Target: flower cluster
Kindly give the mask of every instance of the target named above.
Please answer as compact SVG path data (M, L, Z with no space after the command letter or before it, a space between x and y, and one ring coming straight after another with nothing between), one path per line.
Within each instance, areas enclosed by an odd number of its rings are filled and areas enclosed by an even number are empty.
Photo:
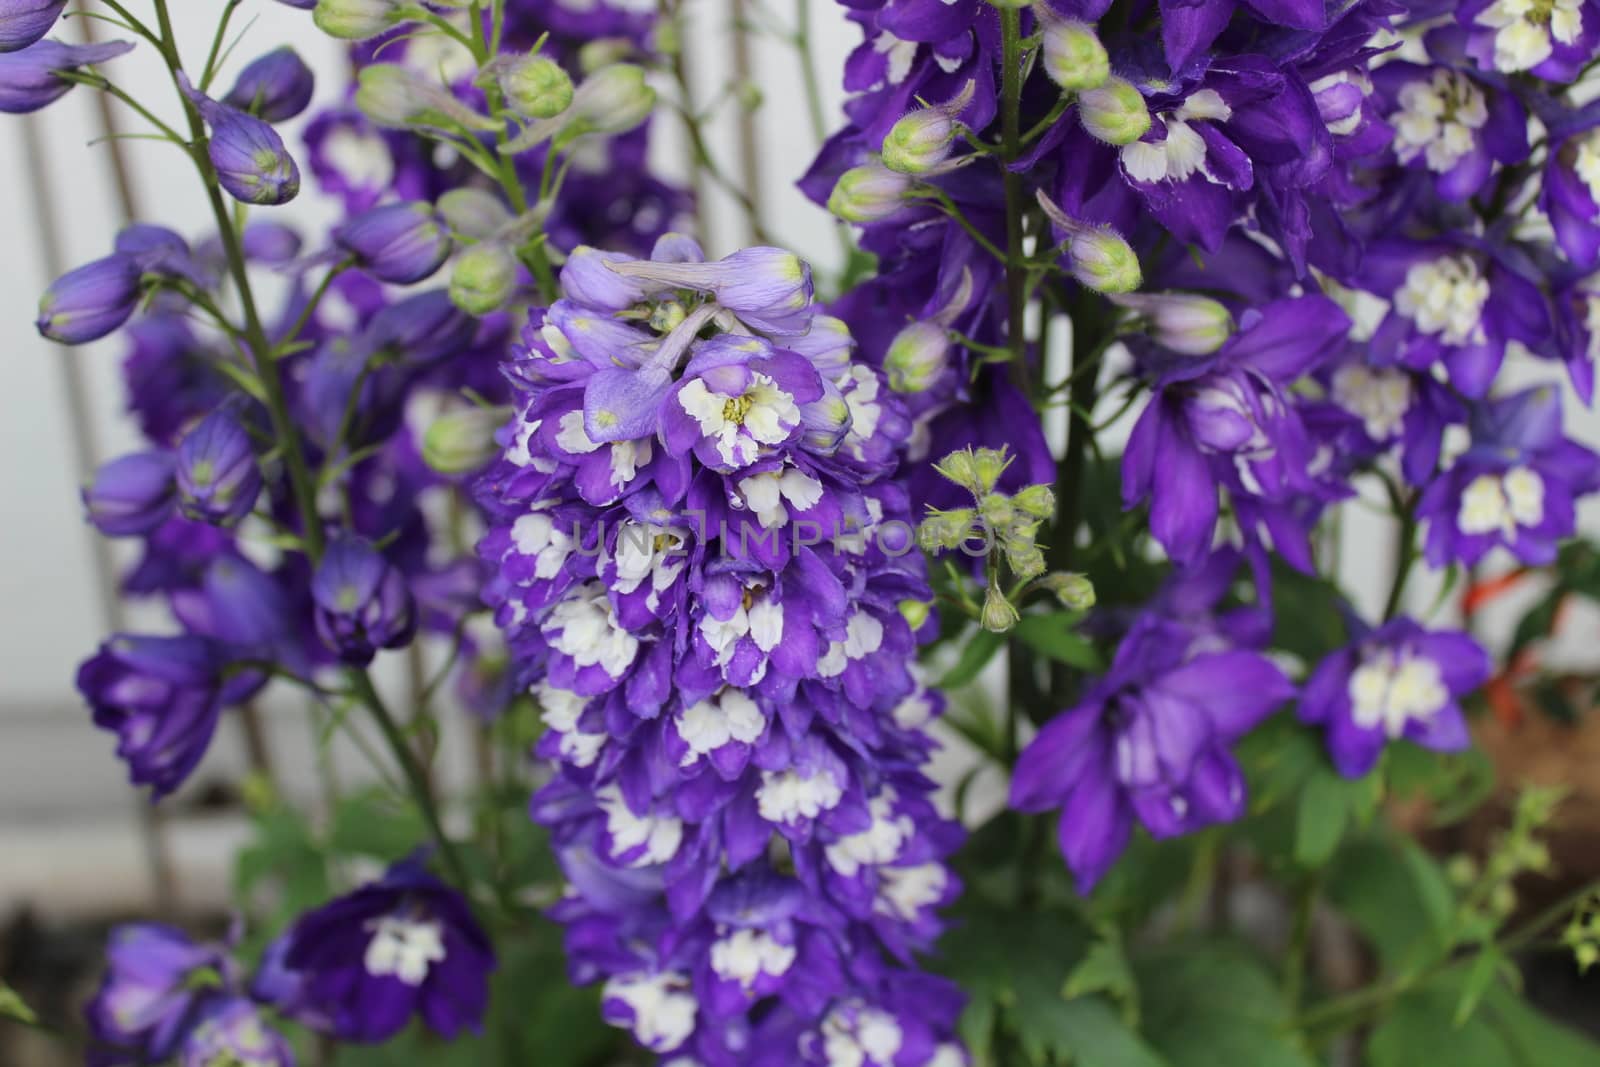
M197 943L177 929L157 924L136 924L115 929L109 943L106 975L86 1010L93 1041L88 1060L99 1067L135 1067L174 1060L185 1065L236 1064L252 1067L295 1067L291 1044L268 1020L274 1014L348 1041L380 1041L391 1037L416 1016L444 1038L477 1024L485 1009L488 975L495 965L493 953L461 896L432 877L413 859L393 866L383 878L304 916L269 947L260 965L248 979L227 946Z
M928 595L919 555L894 552L871 534L910 513L905 491L888 480L909 421L879 372L855 361L844 324L813 309L809 269L788 252L757 247L708 263L693 240L668 234L646 260L580 249L561 273L562 297L530 321L519 356L505 368L520 394L501 460L482 479L481 496L496 518L480 549L497 571L487 591L511 648L516 685L532 687L548 728L537 750L558 772L533 798L533 816L548 827L572 892L552 913L567 926L571 973L578 982L604 981L604 1014L676 1064L959 1064L949 1037L956 999L942 982L911 969L911 953L929 947L957 881L942 861L959 833L935 811L921 767L933 746L924 728L939 706L909 671Z
M1137 410L1121 461L1124 507L1148 506L1149 534L1182 576L1216 568L1216 552L1242 549L1252 566L1257 603L1268 603L1273 557L1307 574L1320 571L1312 537L1324 513L1374 475L1383 480L1433 566L1472 565L1497 546L1526 564L1545 564L1574 529L1574 500L1600 487L1600 461L1563 435L1559 389L1497 389L1507 359L1563 363L1584 401L1592 394L1600 199L1593 132L1600 115L1567 85L1600 51L1600 18L1588 5L1323 3L1101 3L848 5L867 37L846 67L849 124L826 144L802 186L860 232L880 271L842 299L838 309L914 415L909 483L918 501L949 507L948 487L928 477L929 441L1011 446L1021 482L1046 480L1055 464L1031 411L1064 390L1080 412L1117 388ZM1084 887L1094 884L1138 822L1158 837L1240 815L1242 783L1227 746L1294 688L1264 679L1242 705L1220 674L1268 670L1264 663L1171 635L1154 606L1123 638L1110 672L1043 730L1018 767L1012 799L1027 809L1062 808L1062 851ZM1336 767L1354 777L1371 770L1385 741L1401 738L1447 750L1467 743L1457 701L1486 678L1483 654L1470 639L1393 617L1315 670L1302 697L1302 718L1325 726ZM1023 308L1036 288L1046 316L1071 315L1074 361L1066 383L1049 384L1046 352L1023 334ZM1517 221L1540 211L1550 229ZM1070 433L1092 433L1085 413Z

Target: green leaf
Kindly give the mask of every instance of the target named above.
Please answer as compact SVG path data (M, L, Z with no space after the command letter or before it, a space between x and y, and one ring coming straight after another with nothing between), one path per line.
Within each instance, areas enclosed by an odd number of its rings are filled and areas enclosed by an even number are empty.
M1119 940L1103 939L1095 942L1083 960L1070 973L1062 991L1064 996L1073 999L1096 993L1105 993L1118 1003L1131 1003L1136 993L1136 985L1132 969Z
M1419 965L1441 956L1448 948L1455 910L1455 895L1443 870L1413 842L1388 832L1376 832L1348 841L1329 866L1324 891L1328 899L1367 936L1387 971L1397 971L1402 964Z
M1492 944L1484 946L1475 959L1464 980L1451 1024L1458 1029L1466 1025L1473 1017L1481 1000L1496 980L1501 966L1506 962L1504 955Z
M937 683L939 688L947 690L958 688L972 682L1005 643L1005 636L980 629L975 631L962 650L956 662Z
M1321 868L1331 858L1343 835L1351 814L1352 790L1350 784L1331 769L1321 769L1305 783L1298 801L1294 853L1296 861L1307 868Z
M428 828L414 804L396 797L385 789L373 786L342 797L332 817L328 832L328 846L338 854L372 856L389 863L401 858L430 840Z
M14 989L4 982L0 980L0 1018L5 1018L31 1026L37 1026L39 1022L37 1015Z
M1516 1063L1510 1047L1495 1028L1482 1018L1473 1018L1458 1026L1452 1023L1460 997L1459 985L1452 980L1431 984L1399 999L1373 1033L1368 1044L1367 1067L1416 1067L1420 1064L1439 1064L1451 1067L1511 1067Z
M1081 612L1058 612L1040 615L1029 615L1022 618L1012 632L1017 638L1044 656L1084 671L1094 672L1104 670L1104 663L1093 643L1074 630L1084 617Z
M1163 946L1135 960L1146 1038L1173 1067L1316 1067L1316 1062L1290 1028L1287 1005L1274 977L1248 948L1230 941L1190 941Z
M1067 1054L1075 1067L1169 1067L1169 1062L1121 1020L1113 1007L1104 998L1094 997L1066 1000L1044 996L1039 992L1019 1001L1018 1013L1027 1017L1029 1024L1025 1032L1037 1045L1030 1053L1040 1060L1046 1050Z
M1479 1017L1486 1019L1512 1049L1516 1067L1591 1067L1600 1062L1600 1043L1545 1016L1502 984L1495 984L1487 992Z

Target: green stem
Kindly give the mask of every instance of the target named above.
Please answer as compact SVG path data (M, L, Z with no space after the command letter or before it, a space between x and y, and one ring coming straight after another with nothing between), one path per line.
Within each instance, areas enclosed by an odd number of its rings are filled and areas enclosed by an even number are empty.
M1021 179L1009 166L1021 153L1020 108L1022 76L1021 11L1012 7L1001 7L1000 12L1002 35L1002 98L1001 102L1003 183L1006 221L1006 275L1008 343L1012 352L1012 376L1025 396L1029 396L1025 318L1028 288L1023 243L1023 214L1026 207Z
M244 0L227 0L226 6L219 21L202 74L198 87L201 92L207 92L218 71L218 63L227 30L233 15Z
M1290 1011L1296 1011L1303 997L1306 980L1316 906L1320 894L1321 872L1316 872L1306 878L1297 891L1292 930L1284 965L1284 997Z
M1417 525L1414 505L1403 500L1398 489L1391 483L1386 483L1402 524L1396 534L1396 547L1397 561L1394 575L1384 608L1383 617L1386 621L1394 618L1400 609L1407 580L1417 558Z

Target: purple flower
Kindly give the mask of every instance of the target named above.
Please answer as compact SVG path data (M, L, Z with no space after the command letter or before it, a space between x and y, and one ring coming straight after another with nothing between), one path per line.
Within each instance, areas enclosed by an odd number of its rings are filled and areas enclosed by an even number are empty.
M193 1020L191 1030L178 1051L177 1067L212 1067L217 1064L233 1064L239 1067L295 1067L295 1058L289 1041L280 1033L266 1024L258 1007L245 997L216 995L206 999Z
M88 45L66 45L53 40L39 40L17 51L0 54L0 113L23 114L36 111L50 104L70 90L74 83L60 75L83 67L104 62L132 50L133 45L127 41Z
M1590 450L1563 437L1560 390L1543 385L1477 407L1470 420L1471 446L1426 487L1417 504L1417 517L1426 523L1425 556L1436 567L1459 561L1471 566L1495 546L1504 547L1525 563L1548 564L1555 559L1559 542L1574 532L1576 498L1600 488L1600 459Z
M1600 108L1590 107L1554 126L1550 132L1550 144L1540 192L1539 206L1549 218L1561 251L1577 266L1590 270L1600 265Z
M291 47L285 46L267 53L253 61L242 70L228 94L221 99L222 104L272 123L285 121L298 115L309 105L314 89L314 75Z
M324 644L349 664L368 664L379 648L399 648L410 642L417 626L415 604L404 575L366 541L351 537L342 537L329 544L312 580L316 628Z
M1545 7L1518 3L1513 0L1469 0L1455 9L1459 23L1469 31L1466 50L1482 68L1508 74L1530 72L1550 81L1569 82L1577 79L1600 41L1600 12L1590 0L1555 0Z
M1410 619L1400 617L1364 634L1354 644L1325 658L1306 682L1298 709L1302 720L1325 727L1330 755L1341 774L1355 779L1373 768L1387 742L1403 739L1437 751L1459 751L1470 746L1470 734L1458 700L1485 683L1491 670L1488 656L1468 634L1450 631L1427 631Z
M452 245L448 229L427 203L411 202L390 204L368 210L334 228L333 238L338 247L353 257L361 268L380 280L396 284L407 284L420 281L435 272L449 255Z
M119 328L130 318L137 306L141 290L141 269L135 256L118 253L72 270L54 281L40 299L36 326L43 336L64 344L82 344L104 337Z
M1453 201L1464 201L1482 189L1497 165L1510 166L1528 157L1527 115L1514 96L1451 66L1423 66L1403 61L1383 65L1373 72L1373 80L1394 133L1392 148L1401 165L1432 175L1438 195Z
M107 948L107 971L85 1012L94 1044L89 1061L99 1067L129 1067L165 1061L177 1053L195 1025L198 1007L223 983L224 957L214 948L197 944L180 931L160 924L144 923L121 926L112 931Z
M104 535L115 537L144 535L157 528L171 516L176 501L175 462L172 454L164 450L147 450L115 458L97 468L92 482L81 491L88 521Z
M1019 759L1011 787L1011 805L1027 812L1060 808L1059 845L1082 893L1090 891L1126 847L1135 818L1156 838L1180 835L1211 824L1236 820L1245 808L1244 779L1229 747L1293 694L1293 687L1273 664L1258 653L1242 650L1210 651L1182 627L1147 615L1123 638L1109 672L1090 689L1080 704L1047 722Z
M176 474L180 506L187 517L225 526L235 524L253 509L263 481L249 435L231 411L219 407L181 438L176 450Z
M811 320L813 290L809 266L792 253L776 248L758 247L741 250L715 262L616 261L610 265L613 270L658 288L679 288L708 292L721 307L731 311L753 329L776 335L804 333Z
M221 104L204 109L211 131L208 152L221 185L231 196L245 203L260 205L281 205L293 199L299 192L301 179L298 168L279 135L265 120Z
M171 446L187 426L219 404L230 386L213 365L214 357L179 314L154 314L141 317L126 328L129 349L122 366L128 409L136 417L141 431L152 442Z
M488 1003L487 979L496 964L491 946L460 894L432 876L415 859L393 865L382 878L300 917L289 932L282 963L299 981L298 991L286 1009L348 1041L373 1042L388 1040L418 1014L439 1035L449 1039L465 1028L478 1029Z
M1325 490L1310 474L1313 447L1287 392L1288 385L1319 364L1344 341L1350 322L1333 302L1320 296L1279 300L1241 314L1238 331L1210 358L1152 353L1147 360L1159 373L1157 391L1137 422L1123 457L1123 501L1128 508L1149 497L1151 533L1176 561L1192 564L1210 548L1218 513L1218 488L1226 488L1236 508L1260 506L1263 516L1280 516L1280 508L1298 498L1318 498ZM1289 522L1269 517L1273 544L1299 568L1311 569L1304 533Z
M151 786L153 800L168 794L186 779L205 753L216 726L224 697L219 656L210 642L195 636L160 637L117 634L102 645L98 653L79 667L76 686L92 707L95 725L118 734L117 755L129 765L130 778L135 784Z
M0 53L14 52L28 47L41 39L52 27L66 6L66 0L0 0Z

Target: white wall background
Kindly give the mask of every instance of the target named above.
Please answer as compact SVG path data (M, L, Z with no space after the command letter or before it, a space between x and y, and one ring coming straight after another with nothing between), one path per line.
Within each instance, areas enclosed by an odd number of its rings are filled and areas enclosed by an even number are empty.
M123 412L118 373L119 341L66 351L39 339L32 326L37 296L56 271L108 253L119 215L107 157L94 95L81 88L34 117L0 124L0 450L0 742L0 908L28 899L59 911L99 905L108 899L148 904L153 890L138 830L142 802L127 788L109 736L94 730L71 685L75 667L108 628L91 531L82 523L76 492L81 472L75 430L91 436L96 459L134 447L137 437ZM758 35L753 65L765 96L757 118L762 197L773 237L826 266L839 256L830 219L791 187L814 153L797 60L784 42ZM168 144L124 141L143 215L196 237L208 227L196 180ZM292 42L319 73L318 101L330 100L342 85L342 49L313 30L307 14L268 0L249 0L235 24L256 20L221 80L224 86L242 63L279 43ZM165 829L189 895L211 897L225 885L227 845L241 834L236 822L183 817ZM712 100L728 85L728 0L692 0L687 62L699 101ZM1385 524L1359 506L1350 508L1343 560L1369 609L1380 600L1391 548ZM841 64L860 36L835 4L814 0L814 46L831 124L839 111ZM311 780L308 734L295 707L268 707L269 736L281 773L293 784ZM107 65L114 79L165 117L175 117L172 88L146 48ZM177 6L186 55L196 64L202 58L217 5L187 0ZM728 196L712 194L711 251L720 255L748 239ZM686 152L680 128L669 116L657 124L659 171L682 177ZM332 215L307 180L307 191L279 216L315 229ZM712 137L720 166L737 176L732 107L723 107ZM224 728L206 767L224 774L242 765L240 738ZM1595 618L1584 614L1569 626L1568 654L1581 655L1594 644ZM1577 433L1591 442L1600 437L1595 418L1574 411ZM82 377L82 420L73 417L68 378ZM85 27L76 19L59 28L62 39L80 40ZM792 26L795 11L784 8L770 18ZM136 129L134 116L118 109L124 131ZM1413 600L1419 607L1430 602L1419 582ZM291 147L300 143L297 123L287 131Z

